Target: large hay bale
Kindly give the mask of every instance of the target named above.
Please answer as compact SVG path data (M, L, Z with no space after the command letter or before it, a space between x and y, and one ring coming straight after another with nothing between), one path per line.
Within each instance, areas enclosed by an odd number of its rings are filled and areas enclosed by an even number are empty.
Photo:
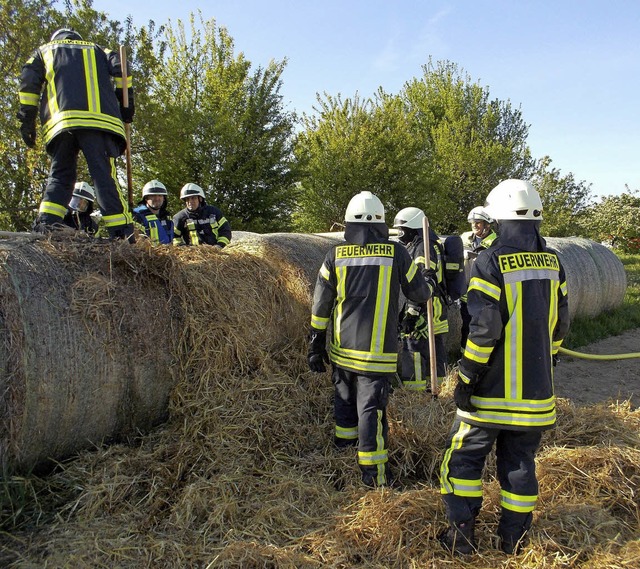
M129 248L97 241L9 241L0 247L0 390L0 421L4 428L0 440L0 466L4 469L27 470L50 460L58 460L88 446L149 429L167 416L169 395L177 380L193 372L203 358L213 358L223 377L228 369L253 369L264 350L277 354L296 344L302 354L310 305L309 295L326 251L343 237L341 233L316 235L278 233L263 235L237 231L231 245L221 253L215 248L153 248L144 243ZM621 304L627 282L623 266L611 251L586 239L549 239L549 244L557 249L568 272L572 315L592 315ZM207 341L195 334L203 315L190 313L194 291L203 296L202 309L213 319L206 327ZM451 310L449 344L453 352L459 340L460 314Z
M150 262L142 248L131 249L124 258L118 248L106 244L70 241L64 245L41 242L5 242L0 245L0 425L0 465L3 470L26 470L63 457L109 438L120 437L146 430L166 418L169 394L173 381L170 371L172 360L166 345L172 319L166 288L161 280L152 278L144 268Z

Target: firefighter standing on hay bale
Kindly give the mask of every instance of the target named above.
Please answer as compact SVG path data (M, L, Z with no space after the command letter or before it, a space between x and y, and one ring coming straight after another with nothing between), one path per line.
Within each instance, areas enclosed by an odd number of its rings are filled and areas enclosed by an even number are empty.
M112 239L133 239L132 219L117 179L115 161L126 149L126 139L123 121L130 123L134 115L133 94L128 76L126 86L122 86L122 72L119 54L82 39L76 31L64 28L54 32L49 43L40 46L23 66L19 86L20 109L17 117L21 122L20 133L28 147L33 148L36 142L36 119L39 103L43 139L51 159L49 178L34 226L35 231L44 233L57 226L62 226L76 179L78 153L82 150L94 184L104 223ZM127 88L129 106L123 108L123 88Z
M187 206L173 217L174 229L174 245L211 245L222 248L229 244L232 237L231 226L222 213L216 206L206 204L204 192L201 187L193 183L186 183L181 190L180 197Z
M322 373L329 360L326 350L326 331L332 316L332 334L330 354L333 369L335 430L334 442L338 449L358 445L358 462L364 484L369 487L386 486L392 483L388 463L388 425L386 412L390 383L396 372L398 309L400 289L413 303L427 302L436 285L432 277L424 278L403 246L389 240L384 208L380 200L370 192L365 191L351 198L345 213L345 242L332 247L326 256L317 278L313 301L308 359L311 371Z
M400 349L398 370L403 386L413 390L430 390L427 381L430 371L430 356L429 352L427 308L425 303L415 303L407 300L401 310L400 337L401 349ZM430 269L438 285L433 298L433 315L436 356L436 370L438 381L442 382L446 374L447 350L444 336L449 330L447 315L447 303L442 293L444 285L443 254L438 235L429 227ZM398 229L398 239L406 248L414 262L421 271L425 272L425 261L423 227L424 211L415 207L407 207L396 214L393 226Z
M482 502L482 472L486 456L496 443L497 475L501 490L501 515L497 530L501 549L507 553L518 553L525 544L538 494L538 484L535 472L535 455L540 444L543 430L552 428L556 421L553 368L561 343L569 328L569 318L565 272L556 253L548 249L538 230L543 212L539 194L529 182L511 179L502 182L489 193L485 206L487 213L499 223L499 236L490 248L480 253L472 269L467 301L471 319L468 339L459 366L459 375L454 397L458 410L449 437L440 473L441 487L450 527L438 536L445 548L457 554L473 553L476 549L474 527Z
M149 237L153 244L172 244L174 236L173 221L170 213L167 209L167 189L163 183L154 179L145 184L142 191L142 198L138 205L133 211L133 220L140 225L145 234Z
M471 230L462 234L462 240L464 248L464 267L467 287L469 280L472 266L479 252L490 247L493 242L497 237L496 233L492 228L493 219L487 213L481 205L472 209L468 215L468 221L471 225ZM462 324L461 329L461 351L464 351L468 334L470 318L467 307L466 293L460 298L460 312Z
M77 230L83 231L93 236L98 231L98 224L92 215L93 211L93 205L95 201L95 193L92 187L86 182L79 182L75 184L71 200L65 216L62 222L67 226Z

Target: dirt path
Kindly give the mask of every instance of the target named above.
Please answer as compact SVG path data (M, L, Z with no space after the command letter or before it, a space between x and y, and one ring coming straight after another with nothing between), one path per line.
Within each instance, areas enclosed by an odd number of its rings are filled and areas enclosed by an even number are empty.
M635 408L640 405L640 358L621 360L603 361L580 359L561 354L561 360L555 370L555 390L557 396L570 399L577 405L584 405L613 400L625 400L630 399ZM619 336L615 336L574 350L582 353L603 354L609 355L614 354L640 353L640 327L626 332Z

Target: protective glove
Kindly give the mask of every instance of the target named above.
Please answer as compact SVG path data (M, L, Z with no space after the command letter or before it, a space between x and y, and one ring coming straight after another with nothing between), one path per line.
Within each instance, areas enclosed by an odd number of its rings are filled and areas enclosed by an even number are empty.
M413 335L418 339L428 339L428 321L426 317L422 313L419 317L416 323Z
M329 358L326 349L326 331L311 330L309 334L308 363L310 370L317 373L322 373L326 371L325 363L329 363Z
M471 413L477 411L477 409L471 402L471 397L474 391L474 386L463 382L459 377L454 392L454 400L456 405L460 410Z
M437 278L437 274L435 270L430 268L431 269L423 269L422 273L431 291L431 296L434 296L437 290L438 286Z
M29 148L33 148L35 146L37 134L36 129L36 125L37 107L22 107L17 114L17 118L21 121L20 132L25 143Z
M135 109L131 101L129 101L129 106L127 107L120 106L120 112L122 119L124 123L133 123L133 117L135 113Z
M419 310L412 307L408 307L406 311L403 319L400 324L400 332L404 335L410 335L414 330L420 314Z

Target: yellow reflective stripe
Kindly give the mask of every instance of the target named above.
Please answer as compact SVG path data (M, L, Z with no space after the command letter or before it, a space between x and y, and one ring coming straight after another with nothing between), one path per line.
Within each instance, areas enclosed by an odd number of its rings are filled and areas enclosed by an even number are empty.
M323 264L320 269L320 275L324 280L328 281L330 277L330 272L329 270L324 263Z
M426 390L427 386L427 384L426 380L423 380L419 381L404 381L402 382L404 387L411 390L419 391Z
M413 261L410 265L408 270L406 274L406 278L408 282L411 282L412 280L415 276L417 272L417 267Z
M375 353L367 351L350 349L339 346L336 342L332 342L332 351L346 356L365 360L378 360L382 362L397 362L397 352L383 352Z
M419 256L414 259L414 263L417 265L418 265L422 264L423 266L426 265L426 260L424 256Z
M474 395L473 398L474 405L479 409L485 409L511 411L537 412L546 412L553 411L556 399L555 396L545 399L510 399L500 398L482 397Z
M228 245L230 241L229 240L227 237L218 237L217 239L218 243L222 243L223 244Z
M471 425L461 421L458 428L458 431L453 435L450 447L446 451L441 466L440 474L441 492L443 494L450 494L454 492L453 486L449 479L450 463L451 457L454 451L462 448L465 436L470 432Z
M133 224L133 219L132 214L129 210L129 206L125 198L120 185L118 179L116 164L116 158L112 157L109 159L110 165L110 174L115 186L117 196L118 196L123 211L123 215L125 220L124 224Z
M358 438L358 426L350 427L341 427L337 425L335 427L335 436L340 439L353 440Z
M449 479L452 485L454 494L459 496L472 497L482 497L482 479L473 480L469 480L451 477Z
M470 360L483 364L487 363L493 350L493 346L480 346L475 343L470 339L468 338L465 346L464 353L464 357Z
M116 88L122 89L123 87L123 78L121 77L115 77L115 84ZM128 89L132 87L132 77L131 75L127 75L127 87Z
M563 296L567 296L568 290L566 281L563 281L560 285L560 289L562 292Z
M82 51L84 66L86 88L87 104L87 111L94 113L100 113L101 111L100 99L97 74L97 66L95 56L95 50L92 48L84 48Z
M365 361L346 357L336 353L332 349L330 360L335 364L343 368L355 371L364 372L379 373L392 374L396 372L397 362L389 363Z
M126 224L127 222L125 215L124 214L118 214L105 216L101 217L106 227L112 227Z
M372 333L371 338L370 351L374 353L381 353L384 346L385 334L389 304L387 301L390 293L390 286L392 267L381 265L378 271L378 281L376 297L376 303L374 312Z
M26 92L19 92L19 99L21 105L36 106L37 107L39 100L39 94L32 93Z
M508 492L504 490L501 490L501 506L506 509L517 512L526 513L532 512L535 508L538 497L537 495L519 495Z
M311 319L311 327L321 330L325 330L328 326L329 318L322 317L312 314Z
M151 215L147 216L149 235L152 242L158 244L159 242L159 234L158 227L157 223L151 223L154 221L158 221L157 215Z
M498 301L500 300L501 291L499 287L485 280L481 279L477 277L473 277L470 281L467 293L472 290L477 290Z
M188 219L186 222L186 226L190 236L190 243L195 246L200 245L200 240L196 229L194 220Z
M346 292L346 286L347 266L336 266L337 288L337 302L335 307L334 326L333 335L334 333L334 342L337 346L341 344L341 331L340 331L343 312L343 304L345 300Z
M562 346L563 340L556 340L558 341L553 341L552 346L552 352L553 354L557 354L559 350L560 347Z
M413 352L413 359L414 377L417 382L422 382L423 378L422 365L422 360L420 352Z
M59 109L57 101L57 96L54 78L54 68L53 64L54 56L54 49L48 49L42 52L43 61L45 68L45 75L47 95L47 104L50 114L52 117L59 112Z
M51 118L43 126L42 130L45 141L49 141L63 130L75 128L90 128L110 131L124 138L125 136L123 122L118 118L110 115L90 113L86 111L74 110L70 111L52 113Z
M504 383L506 399L522 399L523 325L522 312L523 308L522 297L522 282L515 282L505 285L505 292L507 307L507 311L510 316L505 326L504 338Z
M462 418L472 419L476 423L505 425L519 427L544 427L553 425L556 420L555 406L554 410L546 413L535 414L512 412L485 411L480 409L472 414L458 409L456 414ZM472 403L475 403L476 398L472 397Z
M39 213L44 213L54 215L63 218L65 217L67 211L67 207L52 202L42 201L39 208Z

